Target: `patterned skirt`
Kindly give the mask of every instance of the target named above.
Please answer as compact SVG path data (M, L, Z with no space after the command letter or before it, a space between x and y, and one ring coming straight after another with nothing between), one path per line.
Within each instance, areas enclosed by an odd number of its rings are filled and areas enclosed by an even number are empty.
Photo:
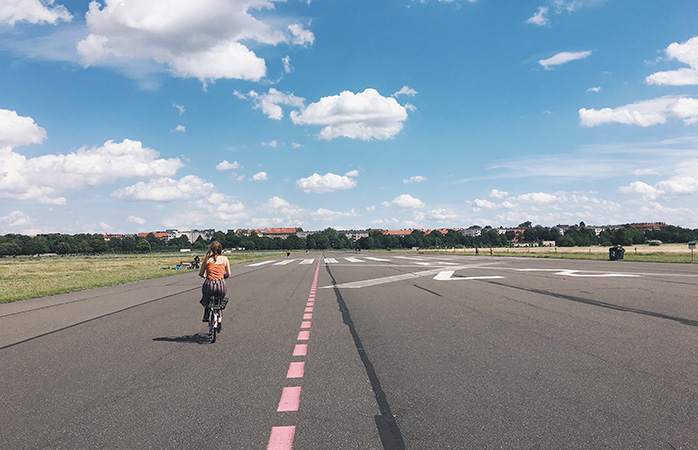
M203 306L207 308L209 299L212 296L218 297L222 298L226 296L227 290L227 284L225 279L212 280L207 278L204 282L202 286L202 297L199 303Z

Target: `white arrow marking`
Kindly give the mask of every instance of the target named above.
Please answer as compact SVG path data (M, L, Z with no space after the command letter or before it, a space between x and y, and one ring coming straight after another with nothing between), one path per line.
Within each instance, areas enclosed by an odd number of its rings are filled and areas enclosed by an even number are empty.
M557 275L576 277L639 277L642 275L634 274L612 273L595 272L579 273L579 270L561 269L515 269L518 271L538 271L553 272Z
M451 278L456 271L440 271L434 278L435 280L444 281L469 280L494 279L501 279L506 278L501 276L481 276L465 277L461 277Z

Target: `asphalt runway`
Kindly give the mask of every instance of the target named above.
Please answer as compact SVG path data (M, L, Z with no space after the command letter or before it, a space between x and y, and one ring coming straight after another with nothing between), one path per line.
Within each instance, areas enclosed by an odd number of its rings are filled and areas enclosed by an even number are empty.
M230 302L224 314L223 330L215 344L208 344L199 301L201 280L192 272L161 279L0 305L0 376L2 380L0 449L142 448L311 449L639 449L698 449L698 265L378 253L306 253L235 266L228 284Z

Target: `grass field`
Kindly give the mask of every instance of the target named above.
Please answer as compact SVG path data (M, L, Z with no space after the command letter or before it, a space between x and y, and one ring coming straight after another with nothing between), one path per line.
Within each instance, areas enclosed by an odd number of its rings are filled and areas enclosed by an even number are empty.
M79 256L28 258L0 258L0 303L6 303L24 299L40 297L95 288L115 285L142 280L174 275L183 272L173 268L183 262L191 262L194 258L194 253L178 254L123 255ZM279 255L277 254L256 254L249 252L242 252L227 255L232 265Z

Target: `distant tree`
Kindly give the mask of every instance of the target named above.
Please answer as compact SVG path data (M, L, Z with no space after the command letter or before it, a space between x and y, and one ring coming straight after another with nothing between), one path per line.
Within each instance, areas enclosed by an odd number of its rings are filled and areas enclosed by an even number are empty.
M151 247L150 244L147 239L143 238L141 238L137 241L135 250L140 253L146 253L151 251Z
M7 256L13 256L21 254L22 249L18 243L14 242L4 242L0 244L0 255Z
M209 243L213 241L218 241L223 247L227 247L227 235L221 231L216 231L208 242Z
M26 254L34 255L48 252L48 242L46 238L42 236L37 236L30 239L24 246L23 251Z
M525 221L527 222L520 223L518 226L518 228L531 228L532 226L532 222L530 221Z
M207 249L208 245L205 239L200 235L195 241L192 245L192 248L196 250L202 250Z
M60 255L63 255L72 253L72 249L70 244L66 241L62 241L58 243L56 247L55 252L56 253Z
M131 253L135 251L136 249L136 241L135 237L131 236L124 236L122 239L122 250L127 253Z
M103 236L99 234L94 234L90 241L90 245L95 253L103 253L108 251L109 247Z

